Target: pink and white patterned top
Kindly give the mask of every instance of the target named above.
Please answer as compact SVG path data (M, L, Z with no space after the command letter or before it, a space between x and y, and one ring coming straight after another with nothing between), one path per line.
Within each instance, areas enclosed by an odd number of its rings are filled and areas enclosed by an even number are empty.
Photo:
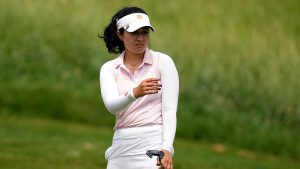
M176 114L178 101L179 87L179 77L174 62L168 55L148 49L146 49L143 62L137 69L133 75L126 67L123 62L124 58L124 52L115 59L107 62L101 67L100 74L100 85L102 98L105 105L109 112L116 115L116 123L114 129L116 130L120 128L144 126L148 125L159 124L163 125L163 143L162 148L173 152L173 145L176 129ZM162 85L161 90L156 94L146 95L137 99L126 93L131 93L132 89L140 84L144 80L148 78L159 78Z

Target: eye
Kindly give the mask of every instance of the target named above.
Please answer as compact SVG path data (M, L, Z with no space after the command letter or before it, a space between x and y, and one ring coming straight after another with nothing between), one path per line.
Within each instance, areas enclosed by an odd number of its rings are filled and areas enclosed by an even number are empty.
M143 33L149 33L150 32L149 27L145 27L147 28L143 28L142 32L143 30Z
M145 31L141 33L144 35L148 35L149 33L149 31Z
M135 31L131 33L133 36L138 36L140 33L137 31Z
M150 31L149 32L149 28L142 28L144 29L140 29L133 32L130 32L131 35L135 36L144 35L148 35Z

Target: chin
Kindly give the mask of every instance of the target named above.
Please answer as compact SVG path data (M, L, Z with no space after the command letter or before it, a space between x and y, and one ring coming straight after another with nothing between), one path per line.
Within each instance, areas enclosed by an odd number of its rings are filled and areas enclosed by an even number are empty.
M135 53L140 54L144 53L146 49L147 48L139 48L135 50Z

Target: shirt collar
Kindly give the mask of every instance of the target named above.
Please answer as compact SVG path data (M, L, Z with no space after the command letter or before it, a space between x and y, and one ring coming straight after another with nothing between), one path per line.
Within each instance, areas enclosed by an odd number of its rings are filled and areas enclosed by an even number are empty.
M143 64L150 64L150 66L153 62L153 57L152 53L150 49L146 48L143 61ZM116 59L115 64L115 68L116 68L123 64L125 51L123 51Z

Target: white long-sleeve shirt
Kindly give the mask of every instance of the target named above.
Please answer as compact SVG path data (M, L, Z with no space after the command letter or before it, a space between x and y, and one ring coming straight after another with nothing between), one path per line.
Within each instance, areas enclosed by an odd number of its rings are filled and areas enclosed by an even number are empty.
M124 56L124 52L115 59L107 62L101 67L100 74L100 83L102 99L109 112L116 115L116 124L114 129L129 127L133 127L157 124L163 124L163 140L162 149L165 149L173 153L173 145L176 129L176 114L178 101L179 87L179 80L177 71L173 60L168 56L162 53L153 51L149 49L146 49L143 62L133 75L126 67L123 62ZM126 94L127 92L131 93L133 88L139 85L144 80L148 78L159 78L163 88L156 94L146 95L137 99L134 98L132 94Z

